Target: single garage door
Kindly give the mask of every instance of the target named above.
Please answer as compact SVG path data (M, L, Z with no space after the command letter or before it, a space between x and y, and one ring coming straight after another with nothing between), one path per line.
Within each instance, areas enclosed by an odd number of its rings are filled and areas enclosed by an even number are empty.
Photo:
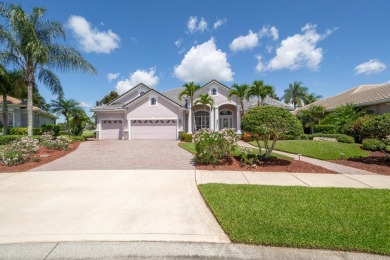
M131 120L131 137L133 140L140 139L147 139L151 140L160 139L176 140L177 126L177 120Z
M110 140L108 139L115 140L122 139L122 120L102 120L101 122L102 134L102 138L100 139L106 140Z

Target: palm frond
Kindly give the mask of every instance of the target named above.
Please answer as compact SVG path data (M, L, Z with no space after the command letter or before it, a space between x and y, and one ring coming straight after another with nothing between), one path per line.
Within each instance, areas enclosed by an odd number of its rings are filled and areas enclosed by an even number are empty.
M50 89L53 94L58 94L59 96L63 96L64 93L59 79L58 78L53 72L49 70L44 68L40 68L38 75L38 80L40 81L46 86Z

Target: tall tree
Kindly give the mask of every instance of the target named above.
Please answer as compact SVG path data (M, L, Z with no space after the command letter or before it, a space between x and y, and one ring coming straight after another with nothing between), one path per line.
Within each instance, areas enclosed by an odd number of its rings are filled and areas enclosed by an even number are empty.
M249 87L249 85L245 84L237 85L239 84L233 84L229 92L228 93L228 98L231 99L233 95L234 96L235 96L239 99L241 108L242 114L245 114L244 101L245 97L246 98Z
M188 98L190 103L192 115L192 119L188 119L192 121L192 127L191 131L193 131L195 126L194 123L194 100L195 92L201 88L201 87L193 82L189 82L191 83L185 83L183 86L184 88L178 95L179 100L182 100L183 96Z
M77 136L81 135L87 123L91 123L91 119L90 119L82 108L77 108L73 110L72 110L70 114L71 114L71 117L69 121L72 134L76 136Z
M95 74L97 73L96 69L81 56L81 54L71 47L57 42L57 39L65 40L65 32L61 23L56 21L41 20L46 13L46 9L42 7L33 7L31 13L26 13L20 5L2 3L0 6L0 14L4 20L4 24L0 25L0 41L5 44L6 49L0 53L0 60L5 62L10 63L23 71L28 91L28 101L27 105L28 117L28 135L32 136L33 124L33 87L35 86L36 78L54 93L62 97L63 91L60 81L56 75L51 69L57 69L61 71L74 71L89 72Z
M311 132L309 133L314 134L314 129L313 131L314 125L315 125L319 123L321 119L325 118L325 108L322 106L316 106L310 105L307 109L301 110L298 113L297 117L301 120L305 127L309 127Z
M110 91L108 94L99 101L96 102L96 106L106 105L112 102L113 101L118 98L119 94L115 91Z
M285 103L292 103L294 107L294 108L301 107L303 102L304 97L308 94L308 88L303 86L302 87L302 82L297 82L298 81L289 84L289 88L287 88L284 92L284 96L281 98L284 99Z
M61 115L61 114L65 117L68 134L69 136L70 134L70 129L69 120L73 112L78 109L82 109L79 107L80 103L79 102L73 99L68 99L68 100L62 97L63 98L59 98L56 100L52 100L50 105L51 109L52 112Z
M0 92L2 96L2 102L3 106L2 111L3 133L3 135L8 135L8 123L9 119L8 116L8 112L7 95L11 94L11 93L16 91L16 90L24 87L24 81L23 74L19 71L7 71L4 67L0 65Z
M322 95L318 95L314 93L310 93L310 94L305 95L303 98L304 105L307 105L312 103L324 97Z
M250 87L247 93L247 100L248 100L252 97L256 97L257 99L257 106L262 106L264 103L265 98L268 96L273 97L271 96L275 96L275 91L273 86L264 84L265 83L261 80L255 80L251 86Z
M212 97L207 93L205 94L200 94L198 99L196 101L195 99L194 105L202 104L204 106L204 110L206 110L206 106L209 105L210 107L210 112L214 105L214 101Z

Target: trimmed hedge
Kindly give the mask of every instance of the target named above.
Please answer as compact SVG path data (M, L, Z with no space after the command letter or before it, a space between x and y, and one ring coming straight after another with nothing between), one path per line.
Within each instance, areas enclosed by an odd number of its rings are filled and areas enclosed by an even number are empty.
M28 128L26 127L18 127L14 128L9 128L9 135L28 135ZM42 133L42 129L40 128L33 128L33 135L41 135Z
M192 142L193 138L192 134L184 133L186 132L181 132L179 135L180 142L181 141L188 142Z
M1 135L0 138L0 145L5 145L15 140L22 138L24 136L18 135Z
M341 134L304 134L300 136L300 139L305 140L313 140L314 137L335 138L338 142L345 143L355 143L355 141L353 137L347 135Z
M73 142L81 141L85 141L88 139L84 136L65 136L68 138Z
M364 150L377 151L386 149L386 144L379 140L375 139L364 139L362 142L362 147Z
M54 137L57 137L59 135L60 131L60 126L55 124L49 124L47 125L42 125L41 128L42 133L48 132L52 132L54 133Z
M333 125L315 125L313 128L314 133L332 134L335 134L336 132L336 127Z

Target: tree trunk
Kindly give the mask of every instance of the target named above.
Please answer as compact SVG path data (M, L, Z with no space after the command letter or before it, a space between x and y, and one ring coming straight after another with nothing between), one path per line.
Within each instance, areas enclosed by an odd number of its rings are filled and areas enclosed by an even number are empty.
M243 116L245 112L244 113L244 108L243 99L240 100L242 112L241 110L242 113L242 117Z
M192 133L196 132L194 131L195 127L195 123L194 108L193 100L192 97L190 102L191 104L192 116L191 121L192 119L192 130L191 128Z
M8 133L8 107L6 97L7 99L7 95L3 93L3 108L2 112L3 128L3 135L7 135Z
M68 133L68 136L70 136L70 128L69 121L69 117L66 117L66 121Z
M30 74L28 77L27 87L28 93L27 107L28 119L28 136L32 136L33 134L33 91L34 81L33 74Z

